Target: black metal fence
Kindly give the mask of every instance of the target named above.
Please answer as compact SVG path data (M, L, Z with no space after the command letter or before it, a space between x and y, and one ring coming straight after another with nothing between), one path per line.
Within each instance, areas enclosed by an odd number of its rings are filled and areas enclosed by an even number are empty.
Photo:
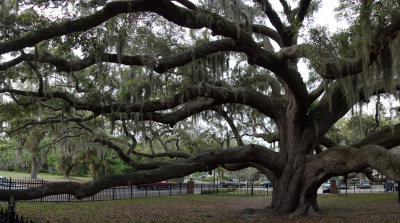
M30 200L19 200L19 202L64 202L87 201L98 201L115 200L137 198L147 197L168 196L179 195L191 193L196 194L212 194L219 193L217 194L252 195L271 195L272 188L265 188L261 186L253 185L249 185L241 187L236 187L224 188L218 184L194 184L192 190L188 189L188 183L172 183L167 187L163 188L159 187L138 187L133 185L131 186L121 186L108 188L101 191L95 195L78 200L72 195L67 194L53 195ZM0 190L17 189L25 189L43 186L47 184L56 183L55 181L35 180L15 180L7 177L6 180L0 178Z
M34 223L31 221L24 221L24 220L23 216L19 217L16 213L14 209L14 205L10 205L7 209L8 210L4 210L2 207L0 210L0 223L25 223L23 222L30 223Z
M78 200L72 195L67 194L53 195L31 200L21 200L18 202L64 202L87 201L100 201L115 200L147 197L168 196L179 195L191 193L196 194L210 194L233 195L256 195L271 196L273 192L273 187L266 187L259 185L248 184L241 187L233 187L225 188L218 184L194 184L192 189L188 188L188 183L172 183L165 188L157 187L140 187L141 189L133 185L131 186L121 186L104 189L95 195ZM43 186L47 184L57 183L53 181L35 180L16 180L9 178L0 178L0 189L24 189ZM383 185L372 185L371 188L364 189L351 186L347 189L347 193L379 193L384 192ZM346 193L346 189L341 189L338 193ZM322 188L317 193L323 193Z

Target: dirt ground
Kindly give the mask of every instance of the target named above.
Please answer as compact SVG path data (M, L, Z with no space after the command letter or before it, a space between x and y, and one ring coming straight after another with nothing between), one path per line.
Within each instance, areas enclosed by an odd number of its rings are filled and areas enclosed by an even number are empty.
M17 212L39 223L44 222L59 222L64 223L87 222L120 222L124 223L155 222L183 222L187 223L242 222L319 222L400 222L400 204L396 193L382 193L378 194L319 195L318 201L321 211L321 216L315 217L306 216L293 219L272 213L267 207L271 200L270 196L197 195L187 195L114 201L59 203L17 203Z

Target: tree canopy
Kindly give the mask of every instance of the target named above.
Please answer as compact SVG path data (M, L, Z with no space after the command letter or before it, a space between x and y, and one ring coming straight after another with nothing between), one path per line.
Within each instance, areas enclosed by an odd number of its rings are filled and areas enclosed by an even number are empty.
M331 177L356 172L370 173L370 168L376 169L392 179L400 181L400 158L389 151L400 144L400 125L391 122L367 132L358 141L338 146L328 133L341 118L351 111L381 97L398 100L399 43L400 18L399 1L363 0L359 1L341 0L336 11L338 18L345 19L349 26L332 33L312 18L324 1L302 0L298 1L238 0L161 0L93 1L46 1L4 0L0 6L0 89L1 99L0 110L4 140L17 139L32 130L30 147L35 148L46 133L53 136L49 143L58 143L67 151L80 155L78 159L88 159L84 154L95 153L105 149L112 151L113 156L133 168L130 173L104 176L84 185L71 182L54 184L22 191L0 191L0 199L31 199L49 195L67 193L79 198L88 197L108 187L146 183L181 177L197 171L210 171L220 166L231 171L251 167L257 168L273 182L274 192L271 208L278 212L296 215L319 212L316 199L318 186ZM302 61L308 64L310 72L308 77L302 75L298 65Z

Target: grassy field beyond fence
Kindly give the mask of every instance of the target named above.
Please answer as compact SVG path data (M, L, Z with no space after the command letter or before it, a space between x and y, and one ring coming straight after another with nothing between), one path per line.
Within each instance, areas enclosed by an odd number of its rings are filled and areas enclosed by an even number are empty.
M205 195L182 195L166 197L145 198L126 200L74 203L17 203L17 212L38 223L50 221L63 223L82 222L131 222L219 222L333 222L380 222L400 222L400 204L396 193L377 193L373 194L325 195L319 195L318 200L321 211L321 217L302 217L294 219L289 219L285 216L277 215L265 208L271 201L271 196L237 196ZM240 214L247 208L253 208L257 210L254 214Z
M93 179L89 177L80 177L76 176L70 177L68 178L63 176L51 174L49 173L38 173L38 177L36 178L40 179L52 181L63 180L83 181L90 181ZM16 172L10 171L6 171L0 170L0 176L3 176L8 178L17 179L29 179L30 177L30 173Z

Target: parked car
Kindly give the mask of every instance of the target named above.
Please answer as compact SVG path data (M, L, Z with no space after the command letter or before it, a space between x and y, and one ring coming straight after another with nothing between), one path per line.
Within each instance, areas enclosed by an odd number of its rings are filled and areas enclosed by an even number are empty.
M330 193L331 186L330 182L323 184L323 193ZM349 186L345 184L340 184L340 189L349 189Z
M368 180L360 180L359 184L357 186L358 188L363 189L371 188L371 186Z
M0 190L17 189L28 189L28 187L16 184L15 182L9 181L11 180L3 176L0 176Z
M245 182L241 182L235 179L230 181L224 181L226 180L221 181L220 184L223 187L245 187L246 185L246 183Z
M266 182L262 182L261 185L266 188L269 187L273 187L273 186L272 182L268 181L264 181Z
M137 185L137 188L140 189L147 189L145 188L151 189L155 189L153 190L160 189L168 189L173 187L173 183L172 185L169 181L160 181L162 182L157 182L146 184Z
M323 193L330 193L330 189L331 187L330 183L325 183L327 184L323 184Z

